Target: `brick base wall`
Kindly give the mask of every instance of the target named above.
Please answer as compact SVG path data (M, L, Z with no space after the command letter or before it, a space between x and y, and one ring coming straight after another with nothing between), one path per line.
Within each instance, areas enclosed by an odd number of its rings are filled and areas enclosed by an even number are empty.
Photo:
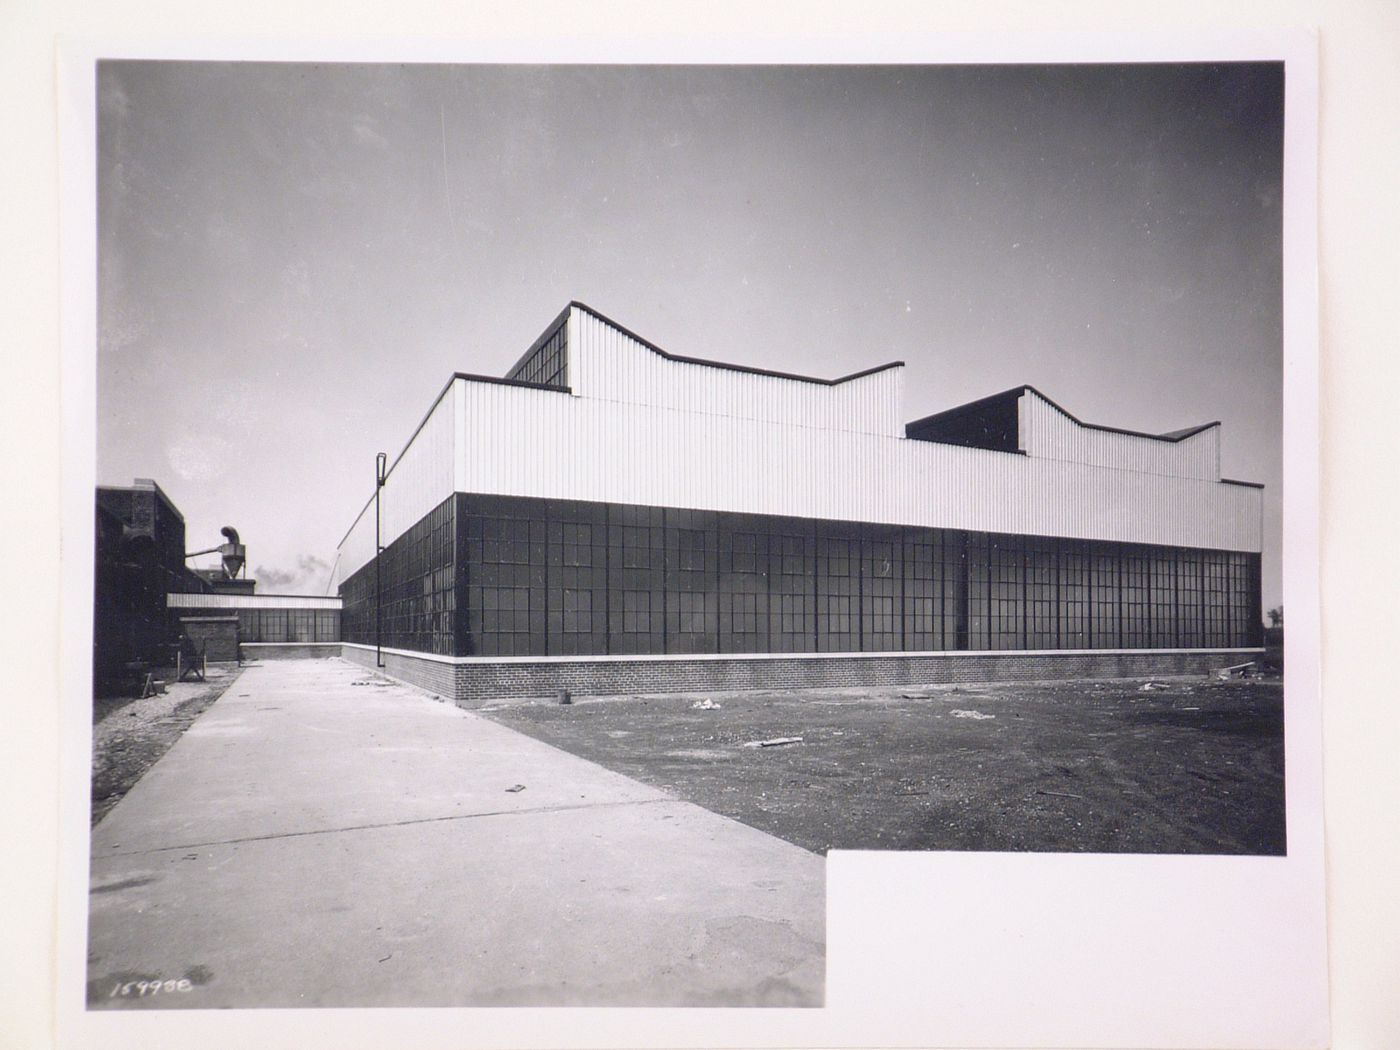
M462 665L457 665L387 652L383 654L384 668L376 668L376 654L374 649L345 644L341 654L344 659L442 697L455 698L455 685L457 672Z
M244 659L270 660L277 659L320 659L341 656L341 646L340 642L328 643L253 643L243 642L241 648Z
M551 696L563 688L580 695L744 690L908 686L976 682L1198 675L1260 657L1254 649L1204 652L1014 653L762 658L758 659L633 659L450 663L386 652L381 673L454 700L466 709L495 700ZM345 645L343 655L355 663L374 669L375 651Z

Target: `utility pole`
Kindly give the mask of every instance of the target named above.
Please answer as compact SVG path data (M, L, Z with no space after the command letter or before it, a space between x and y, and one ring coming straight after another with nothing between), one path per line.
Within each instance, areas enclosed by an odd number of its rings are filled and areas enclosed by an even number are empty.
M381 451L376 457L375 523L376 533L375 576L376 584L375 607L375 629L376 665L381 668L385 666L382 656L381 632L382 628L382 596L381 555L384 549L381 543L380 494L385 483L387 455Z

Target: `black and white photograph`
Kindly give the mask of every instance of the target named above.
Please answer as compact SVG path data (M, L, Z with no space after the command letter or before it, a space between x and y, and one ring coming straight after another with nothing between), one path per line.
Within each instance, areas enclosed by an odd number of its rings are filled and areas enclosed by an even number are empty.
M923 63L378 62L99 57L92 70L95 182L90 732L83 1011L96 1013L337 1008L683 1007L815 1019L838 1004L837 865L950 863L1123 864L1167 880L1187 864L1296 865L1285 695L1285 61L1281 59Z

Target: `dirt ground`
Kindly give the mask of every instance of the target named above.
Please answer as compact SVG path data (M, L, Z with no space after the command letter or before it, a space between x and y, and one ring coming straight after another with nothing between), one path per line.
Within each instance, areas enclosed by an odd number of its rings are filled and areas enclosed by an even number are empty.
M242 669L237 667L209 666L206 681L168 682L166 692L143 699L127 697L103 697L94 701L91 825L95 825L168 750L191 723L233 684Z
M1281 855L1285 852L1283 694L1279 680L1217 681L1197 678L1160 680L1145 690L1143 680L971 686L576 699L574 705L506 705L483 712L487 717L808 849L942 850ZM770 747L745 746L756 741L799 736L802 742Z

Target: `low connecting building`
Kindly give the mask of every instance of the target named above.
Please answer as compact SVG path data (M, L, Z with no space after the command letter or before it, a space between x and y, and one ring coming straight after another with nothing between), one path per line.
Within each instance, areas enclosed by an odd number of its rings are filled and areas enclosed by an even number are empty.
M676 356L576 301L568 306L504 378L456 373L447 383L340 543L343 655L467 704L494 696L882 684L1199 672L1251 658L1260 645L1261 486L1221 478L1218 422L1157 436L1082 422L1033 387L1021 387L905 424L901 361L831 380Z
M192 620L220 620L232 623L237 648L232 658L247 659L328 657L340 654L340 598L332 596L257 594L250 589L197 594L173 593L166 595L166 604L171 616L186 626Z

